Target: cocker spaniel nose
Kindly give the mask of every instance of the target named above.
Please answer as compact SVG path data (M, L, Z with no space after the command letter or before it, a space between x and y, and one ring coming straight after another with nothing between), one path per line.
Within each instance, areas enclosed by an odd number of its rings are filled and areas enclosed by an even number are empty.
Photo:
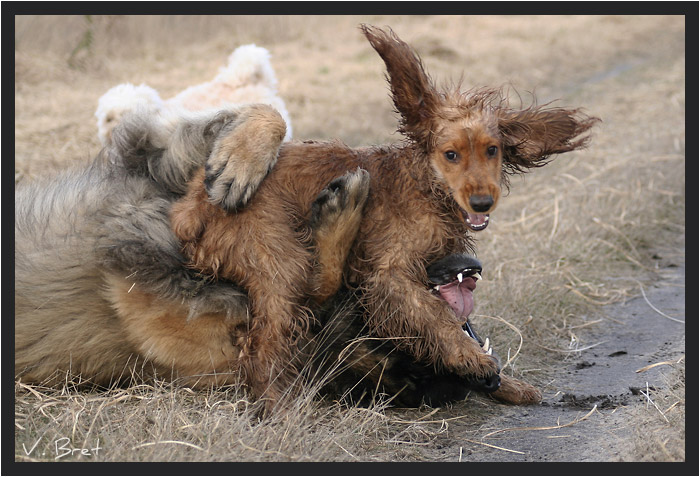
M469 200L470 205L475 212L479 213L488 211L494 204L494 198L490 195L472 195Z

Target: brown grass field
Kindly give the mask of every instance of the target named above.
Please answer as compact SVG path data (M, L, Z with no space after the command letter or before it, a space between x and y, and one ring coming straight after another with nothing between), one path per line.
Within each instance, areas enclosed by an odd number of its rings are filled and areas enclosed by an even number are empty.
M269 49L297 140L338 138L353 146L399 141L382 62L357 30L360 23L391 27L420 53L428 71L436 81L464 79L466 87L506 85L518 91L527 105L534 90L540 103L556 100L558 105L580 107L602 119L587 150L571 153L523 177L514 178L488 229L478 235L477 250L486 272L476 292L475 323L484 336L492 336L499 356L512 358L505 371L540 386L549 397L557 392L552 380L569 355L548 350L585 348L604 338L608 318L605 307L639 295L640 287L658 280L654 257L660 249L671 250L684 262L685 206L685 27L684 17L636 16L251 16L247 17L73 16L51 17L29 16L15 18L15 182L24 181L93 158L99 149L94 114L99 96L120 82L147 83L167 99L188 86L210 80L236 46L252 42ZM508 408L477 394L443 409L398 410L380 402L369 408L350 408L309 395L298 399L298 411L259 422L243 390L233 387L199 392L165 383L146 383L104 392L76 390L68 381L61 390L15 382L15 461L56 461L55 440L69 438L73 448L100 448L97 454L64 456L59 460L104 461L457 461L462 455L439 453L440 443L460 440L452 424L477 427ZM668 367L668 386L652 396L660 409L632 403L628 450L619 460L685 461L685 383L683 362Z

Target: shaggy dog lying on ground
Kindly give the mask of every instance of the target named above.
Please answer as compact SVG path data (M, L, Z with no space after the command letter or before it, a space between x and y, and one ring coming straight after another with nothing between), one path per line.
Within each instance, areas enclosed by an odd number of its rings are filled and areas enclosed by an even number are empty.
M99 98L96 113L99 140L104 146L110 141L112 129L121 121L124 113L141 107L147 107L151 110L172 111L175 116L179 114L177 110L199 111L213 108L220 109L229 106L258 103L272 105L285 119L287 128L285 140L290 140L292 136L291 121L284 102L277 93L277 79L270 61L270 53L264 48L251 44L238 47L229 57L227 65L221 68L217 76L211 81L189 87L168 100L163 100L156 90L144 84L136 86L130 83L123 83L112 88Z
M134 375L158 374L167 378L186 377L188 382L223 384L238 379L239 338L249 326L248 297L238 285L225 280L212 280L186 267L180 245L170 229L168 213L173 202L184 193L187 178L207 160L226 162L221 156L240 154L255 155L273 165L284 134L284 122L279 113L267 105L252 105L210 116L191 115L177 124L154 113L128 115L114 133L114 141L87 167L64 171L60 176L19 183L15 195L15 373L25 381L49 383L64 380L66 370L89 382L106 385ZM331 240L334 252L350 246L368 190L368 176L362 171L354 171L331 182L331 188L322 190L306 225L308 249L324 250L323 240ZM275 120L264 134L254 137L248 127L258 124L255 119L273 115ZM317 281L340 283L340 277L324 277L324 271L337 272L337 263L325 267L321 259ZM269 170L247 170L247 188ZM224 139L236 145L236 151L228 150ZM322 302L325 298L317 294L310 298Z
M372 336L391 339L415 361L434 365L440 374L453 374L480 383L482 390L500 392L509 402L533 402L540 398L536 388L501 375L498 361L462 328L466 322L443 298L431 294L426 267L442 257L473 250L468 233L486 228L508 174L544 165L550 155L579 149L586 144L588 132L596 120L576 110L536 106L512 110L496 89L437 91L412 49L394 35L372 27L363 27L363 32L385 62L395 107L401 116L400 129L407 141L392 146L351 149L338 142L283 144L277 163L244 208L239 199L243 185L232 172L255 164L260 171L270 164L259 161L267 156L238 154L231 162L210 161L194 175L186 196L172 207L172 228L183 244L188 265L202 274L235 282L248 292L251 316L250 325L240 343L239 364L254 394L275 403L295 379L298 370L291 364L310 325L306 303L315 257L306 244L309 233L303 226L315 197L332 179L360 167L370 173L370 193L343 279L357 291L362 318ZM260 127L270 127L271 118L257 118ZM227 139L221 143L235 151L235 142Z
M115 131L114 142L88 167L66 171L57 177L18 184L16 196L15 374L21 381L48 384L64 382L67 372L84 383L108 386L123 381L155 376L197 386L240 381L240 343L250 325L246 292L234 283L207 278L185 267L179 244L170 230L168 212L173 201L183 194L186 178L203 163L222 164L241 155L274 164L285 124L274 109L255 105L208 116L192 115L176 124L153 113L130 114ZM436 374L433 368L396 349L392 340L367 340L355 294L344 288L339 294L345 259L359 225L360 214L368 193L369 177L359 169L334 180L314 199L306 229L316 257L308 301L317 316L294 360L310 380L325 383L325 391L340 396L349 393L358 399L379 391L390 395L398 405L439 404L464 397L470 389L482 389L480 384L456 375ZM471 257L449 257L429 269L434 285L449 285L463 272L467 288L457 295L470 297L480 265ZM241 169L236 176L247 184L256 183L268 170ZM460 310L465 320L472 308Z

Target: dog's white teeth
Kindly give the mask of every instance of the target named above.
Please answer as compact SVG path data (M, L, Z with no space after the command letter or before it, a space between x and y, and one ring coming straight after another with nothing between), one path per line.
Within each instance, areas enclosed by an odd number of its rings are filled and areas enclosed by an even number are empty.
M435 289L433 290L439 291L440 289L440 285L437 285L433 287Z
M457 276L458 282L461 283L462 283L463 279L463 274L461 273L460 272Z
M462 330L465 335L469 337L470 336L468 332L467 331L463 329L464 330Z
M489 338L486 338L483 347L484 351L488 351L490 343Z
M492 356L493 351L492 348L489 348L489 350L487 352L488 355Z
M473 276L475 280L483 280L482 276L477 272L472 275Z

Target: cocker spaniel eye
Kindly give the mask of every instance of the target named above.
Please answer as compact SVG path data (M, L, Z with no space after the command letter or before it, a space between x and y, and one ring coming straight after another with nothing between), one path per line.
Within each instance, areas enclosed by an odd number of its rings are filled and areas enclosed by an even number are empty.
M498 151L498 147L496 146L489 146L487 149L487 155L490 157L494 157L497 155Z
M459 160L459 156L457 152L449 150L451 151L445 151L444 156L448 162L456 162Z

